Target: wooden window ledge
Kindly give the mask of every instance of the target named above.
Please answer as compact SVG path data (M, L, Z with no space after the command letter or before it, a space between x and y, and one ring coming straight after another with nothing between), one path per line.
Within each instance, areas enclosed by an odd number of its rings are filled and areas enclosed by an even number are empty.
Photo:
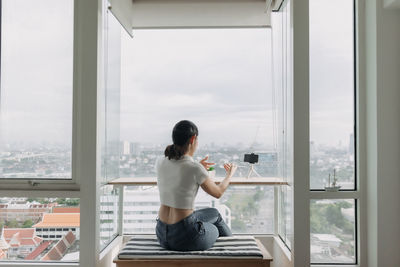
M230 184L233 185L288 185L287 181L284 181L284 179L275 177L254 177L250 178L240 177L232 177ZM134 178L118 178L110 181L106 184L113 185L122 185L120 186L129 185L138 185L136 186L145 185L157 185L157 177L136 177ZM218 177L213 179L217 184L224 179L222 177Z

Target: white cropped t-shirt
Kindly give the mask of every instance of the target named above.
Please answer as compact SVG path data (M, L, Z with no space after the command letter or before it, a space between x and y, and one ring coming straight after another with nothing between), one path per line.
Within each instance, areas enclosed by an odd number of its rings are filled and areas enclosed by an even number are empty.
M178 160L172 159L170 161L167 157L159 158L156 163L157 179L157 183L159 191L161 204L174 208L187 209L194 209L194 201L198 191L199 186L205 181L208 176L208 172L199 162L195 162L192 157L186 155Z

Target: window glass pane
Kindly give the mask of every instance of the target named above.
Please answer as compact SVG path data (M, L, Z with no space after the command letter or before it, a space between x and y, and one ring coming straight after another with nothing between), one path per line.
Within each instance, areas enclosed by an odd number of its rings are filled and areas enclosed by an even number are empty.
M107 185L101 187L100 194L100 228L99 226L100 232L100 249L102 249L117 236L118 232L119 212L119 196L120 194L119 189L115 188L114 190L113 186Z
M101 170L102 182L106 182L120 176L119 175L120 141L120 93L121 71L121 26L117 20L108 9L105 9L104 32L104 53L103 57L104 67L104 81L103 96L100 103L102 106L101 118L103 122L102 137L102 166Z
M311 200L310 211L311 216L310 220L311 230L311 263L355 263L355 244L356 240L355 233L355 200L337 200L326 199L322 200Z
M291 189L293 177L292 172L292 157L293 153L292 138L293 138L292 131L292 76L291 38L290 21L290 2L286 1L282 6L279 11L272 14L273 53L273 58L274 90L277 101L278 148L279 150L279 176L289 183L279 188L278 221L278 233L282 240L289 248L291 247L292 229L291 225L292 221L292 191Z
M107 182L119 177L120 141L119 143L120 133L120 97L121 41L121 27L119 23L109 10L104 7L104 20L103 24L104 42L104 52L103 56L104 68L104 86L102 92L102 97L100 103L102 107L101 112L102 129L100 137L102 141L101 160L101 168L100 205L100 212L99 216L100 220L99 235L100 249L105 248L118 234L119 212L119 197L121 193L119 189L106 184Z
M75 262L79 261L80 219L80 212L79 199L75 198L0 198L0 261L39 261L43 262L50 261L70 261Z
M218 209L222 217L234 234L243 234L247 233L256 234L269 234L273 233L274 204L274 198L273 187L267 186L230 186L220 200L216 199L208 195L200 189L195 202L195 209L199 209L213 207ZM156 186L129 186L125 188L124 198L123 219L124 217L123 228L125 234L142 233L150 233L154 235L157 215L160 206L159 199L159 193Z
M178 30L137 30L134 39L122 37L121 126L122 153L120 173L122 177L155 177L154 164L156 157L162 155L166 146L172 142L171 134L174 124L183 119L192 120L199 128L199 148L195 155L197 160L208 154L211 161L216 162L216 176L224 176L223 162L236 162L239 166L235 176L246 177L250 166L242 161L245 153L256 152L260 154L259 162L254 168L261 177L277 177L277 154L276 123L273 118L275 104L272 89L271 66L271 29L182 29Z
M354 13L353 0L340 0L336 1L324 0L310 0L310 172L311 178L310 183L311 189L322 189L328 185L328 176L336 169L336 177L342 189L353 189L355 185L354 172L354 149L355 145L354 138L354 95L355 91L354 80ZM336 14L341 14L339 20Z
M3 0L1 12L1 54L0 123L0 178L71 178L72 105L73 45L73 0L40 0L36 1L22 0Z

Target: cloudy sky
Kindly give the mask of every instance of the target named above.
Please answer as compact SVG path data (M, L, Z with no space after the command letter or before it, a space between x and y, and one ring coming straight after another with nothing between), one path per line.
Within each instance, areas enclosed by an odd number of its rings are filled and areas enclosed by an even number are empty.
M198 29L194 30L149 30L135 31L133 40L123 33L121 45L122 56L121 91L121 140L155 143L169 143L172 126L181 119L190 119L200 127L200 143L235 144L239 142L248 145L255 141L270 146L275 144L273 136L276 131L272 117L273 100L271 46L271 29ZM23 140L36 141L69 142L71 137L72 93L72 0L43 0L39 1L3 0L3 15L1 73L1 127L0 132L3 143ZM352 130L353 77L352 62L352 0L311 0L310 36L311 88L311 139L318 143L335 145L340 141L346 145Z
M122 102L121 139L126 140L139 140L143 142L171 142L171 129L176 122L182 119L190 119L199 126L201 143L218 143L235 144L239 142L252 143L259 127L258 140L271 143L273 127L272 122L272 104L271 46L270 48L271 31L266 29L244 29L184 30L167 30L137 31L132 41L125 34L122 43Z
M2 9L1 84L1 124L0 132L3 142L41 142L45 141L69 143L72 137L72 71L73 1L69 0L56 1L52 0L31 1L21 0L2 0Z

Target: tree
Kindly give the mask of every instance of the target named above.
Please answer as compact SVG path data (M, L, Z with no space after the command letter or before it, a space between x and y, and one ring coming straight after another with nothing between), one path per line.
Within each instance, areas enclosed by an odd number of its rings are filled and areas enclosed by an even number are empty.
M59 198L55 201L59 204L65 206L79 206L79 199L65 198Z
M29 219L25 221L24 222L22 226L22 228L31 228L33 226L34 222L30 219Z
M18 228L19 226L19 224L17 220L16 219L12 219L14 220L7 221L5 225L9 228Z
M245 224L242 220L238 219L232 219L231 223L231 227L234 232L241 232L245 230L246 229L246 225Z

